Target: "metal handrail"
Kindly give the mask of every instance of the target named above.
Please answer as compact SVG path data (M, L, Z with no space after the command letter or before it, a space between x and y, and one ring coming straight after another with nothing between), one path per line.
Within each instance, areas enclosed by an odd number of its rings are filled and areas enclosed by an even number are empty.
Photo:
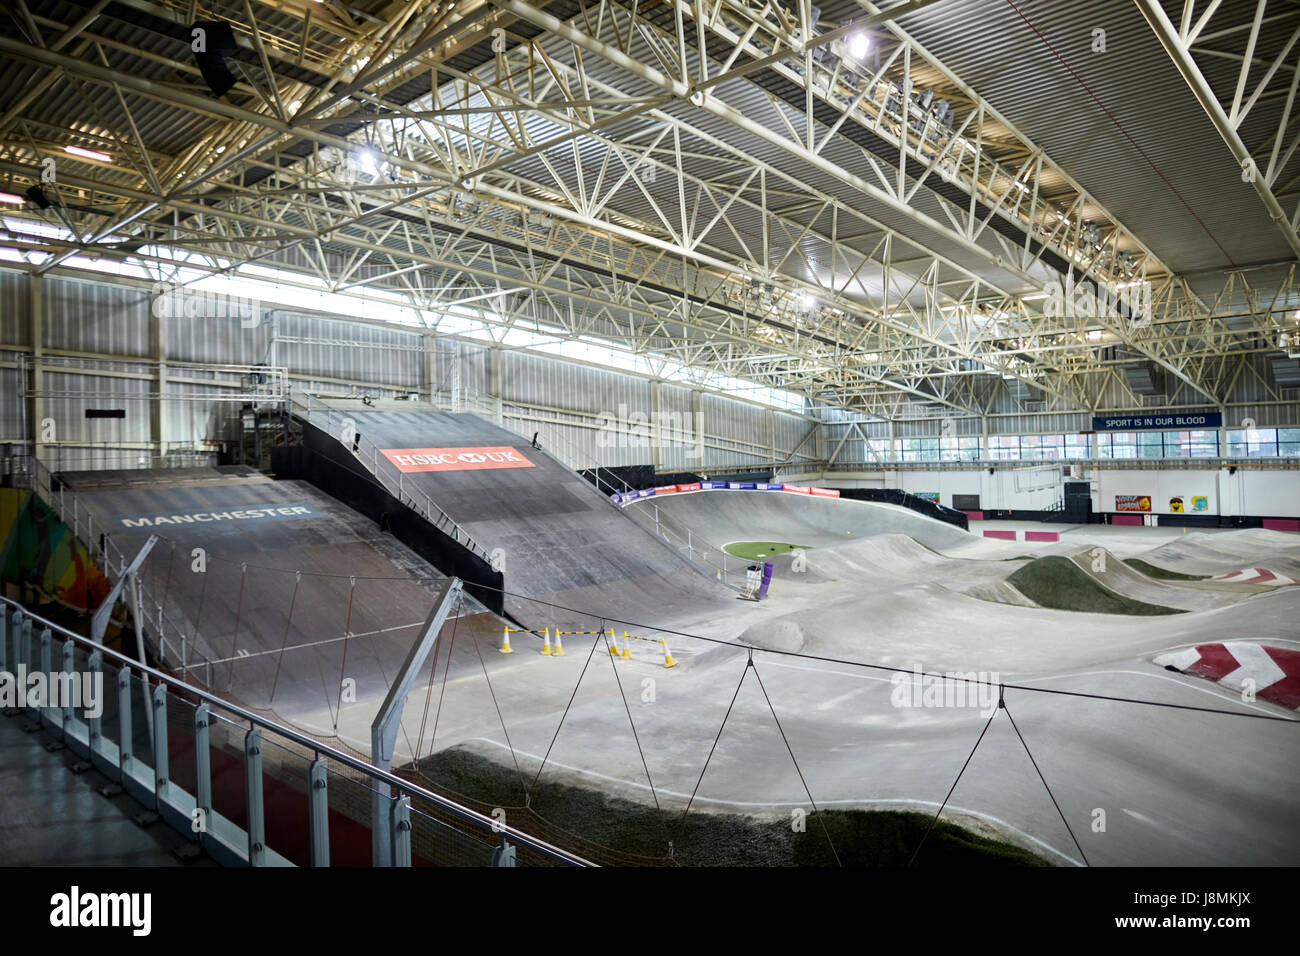
M516 829L496 819L460 805L394 774L325 744L293 729L276 723L204 689L148 666L112 649L94 642L32 612L15 600L0 595L0 601L13 607L34 622L106 658L110 658L156 682L177 688L249 723L250 727L262 728L340 764L389 785L397 797L403 794L418 796L439 808L467 822L484 826L492 833L508 835L519 843L555 860L579 866L594 866L590 861Z
M630 519L640 524L649 532L651 519L654 525L653 534L662 540L680 554L684 554L692 564L700 568L708 568L721 574L713 576L725 586L740 591L746 590L730 583L729 576L737 571L728 567L727 559L729 555L724 548L709 544L707 540L677 520L664 517L652 499L640 499L630 504L635 505L645 501L654 508L653 520L643 509L623 507L619 509L630 514ZM707 554L715 551L722 555L721 565L706 559ZM745 569L751 563L738 558ZM669 535L676 536L677 543Z

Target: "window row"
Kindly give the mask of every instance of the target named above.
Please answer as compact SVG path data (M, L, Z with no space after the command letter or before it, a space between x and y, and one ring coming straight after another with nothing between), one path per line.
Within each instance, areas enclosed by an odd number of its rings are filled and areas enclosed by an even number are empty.
M1102 459L1300 457L1300 428L1273 429L1228 430L1226 448L1220 449L1220 434L1217 430L1117 432L1096 434L1096 457ZM872 458L884 461L949 462L995 460L1064 460L1093 458L1092 436L1083 434L1045 435L902 438L893 440L891 456L889 439L871 439Z

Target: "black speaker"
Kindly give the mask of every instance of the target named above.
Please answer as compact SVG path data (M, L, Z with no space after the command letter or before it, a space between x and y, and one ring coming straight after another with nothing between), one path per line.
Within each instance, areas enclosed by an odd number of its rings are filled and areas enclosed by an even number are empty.
M25 191L24 196L32 203L41 209L46 209L53 205L51 201L46 195L39 185L32 185Z
M189 37L194 58L206 84L215 97L223 96L235 85L236 79L224 60L226 56L235 52L236 46L231 24L225 21L196 21L190 30ZM196 44L202 46L202 50L194 50Z

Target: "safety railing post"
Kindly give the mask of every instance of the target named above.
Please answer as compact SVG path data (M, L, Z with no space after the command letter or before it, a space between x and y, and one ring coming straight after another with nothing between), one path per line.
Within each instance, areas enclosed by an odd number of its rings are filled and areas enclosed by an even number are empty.
M75 642L69 639L62 644L62 665L61 672L67 675L69 684L80 683L80 678L75 672L75 665L74 656ZM74 709L71 702L74 695L68 692L63 698L60 716L59 727L65 736L75 717Z
M89 710L87 714L88 740L92 755L102 734L102 705L99 715L91 716ZM102 671L102 656L99 651L94 651L88 656L87 667L87 676L92 683L96 682Z
M326 758L316 757L309 766L309 812L311 863L312 867L328 867L330 863L329 834L328 775Z
M16 664L23 665L30 671L33 663L32 640L33 622L30 617L23 615L18 634L19 645L15 656Z
M210 761L210 727L211 717L208 705L205 701L194 710L194 751L196 774L196 805L199 842L202 846L206 842L212 811L212 795Z
M249 866L262 866L265 862L265 838L262 777L262 737L260 728L254 727L244 736L248 854Z
M392 866L410 868L412 856L410 808L409 796L403 795L394 800L391 812L393 860Z
M165 797L164 792L168 784L168 766L169 754L167 736L167 686L160 683L153 688L152 699L154 734L153 733L154 792L157 805L161 805Z
M40 673L44 675L47 688L52 690L56 680L56 676L53 670L52 653L52 634L48 628L43 628L40 634ZM52 694L47 691L46 701L37 700L36 715L38 719L52 727L61 726L52 716L53 709L47 705Z
M119 733L119 765L123 778L127 775L130 762L133 758L132 698L131 691L131 674L129 666L124 666L118 670L117 678Z

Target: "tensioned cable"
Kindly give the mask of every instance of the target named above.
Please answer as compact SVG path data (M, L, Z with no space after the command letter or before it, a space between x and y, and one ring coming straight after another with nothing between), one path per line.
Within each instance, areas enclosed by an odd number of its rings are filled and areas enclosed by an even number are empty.
M383 664L378 649L379 640L378 639L379 635L376 635L377 639L369 643L377 665L380 671L383 682L383 686L388 687L393 686L387 676L386 669ZM405 706L398 716L398 725L406 742L409 751L417 756L415 748L412 744L403 717ZM341 708L341 698L340 700L340 710Z
M334 718L334 727L336 735L338 731L338 722L341 716L341 711L343 684L346 674L346 663L348 646L351 636L351 629L350 624L355 593L355 577L351 582L345 627L337 705ZM328 689L326 685L326 692L328 695Z
M280 652L278 656L270 697L270 701L273 703L284 655L292 624L292 618L301 581L301 572L296 572L295 577L295 582L287 616Z
M530 805L530 795L528 786L524 779L517 755L513 747L503 715L489 676L479 643L476 639L473 644L478 655L487 685L495 708L509 749L525 796L525 806Z
M1010 721L1035 770L1048 793L1051 800L1071 837L1085 864L1090 866L1082 848L1059 804L1054 794L1032 755L1004 700L1001 700L999 705L1001 709L1005 710Z
M584 664L569 700L566 704L555 732L539 766L533 781L534 788L557 740L565 719L572 705L595 650L600 641L593 640L587 659ZM603 632L605 622L601 620L601 631Z
M1222 709L1060 689L1052 689L1019 684L996 684L991 681L923 671L911 671L913 676L991 687L999 686L1029 692L1134 704L1187 711L1300 724L1300 719L1284 716ZM745 650L755 650L751 646L732 640L712 637L638 621L605 616L604 620L625 626ZM761 653L893 673L899 672L897 667L781 649L757 648ZM589 610L576 608L486 584L467 582L470 586L520 601L599 620L603 616ZM326 572L302 572L309 575L326 578L349 578L361 580L413 581L409 576L356 576ZM286 569L247 565L256 569L277 573L293 573ZM231 563L242 563L225 558L209 556L209 560Z
M752 648L750 654L750 659L745 668L728 707L700 774L687 805L678 821L677 826L679 830L694 801L717 745L724 730L746 676L752 664Z
M459 618L464 608L464 596L462 592L458 599L458 613L453 622L453 629L444 670L443 680L440 691L438 708L435 714L434 725L431 732L430 749L430 756L432 756L434 743L442 706L445 696L445 689L449 674Z
M165 609L170 587L174 562L176 541L172 540L170 544L168 568L162 597L161 606ZM156 588L156 578L155 580L155 590Z
M751 656L746 668L752 668L774 720L790 755L798 775L816 815L821 823L825 837L837 864L842 867L843 863L839 857L823 815L817 806L777 714Z
M228 693L233 686L233 670L235 661L238 655L238 637L241 621L247 569L245 565L241 564L241 573L239 593L232 646L231 659L228 667L227 686Z
M1017 684L996 684L991 681L923 671L910 671L909 675L991 687L996 686L1031 692L1137 704L1174 709L1293 723L1300 723L1297 719L1274 715L1235 711L1074 691L1044 688ZM623 625L749 651L757 650L762 653L894 673L899 672L897 667L771 648L755 648L742 643L649 624L610 617L606 619ZM511 592L487 585L481 585L482 589L499 592L506 596L579 615L592 613L586 611Z
M926 830L908 862L908 868L913 865L919 852L929 835L936 826L941 815L970 762L983 739L997 712L996 708L990 716L970 753L967 757L945 798L927 830Z
M635 745L638 751L657 811L661 809L656 790L648 766L644 751L640 743L639 738L623 686L618 674L618 669L613 652L606 656L608 656L618 689L625 707L633 735ZM611 650L608 635L602 635L607 651ZM598 642L593 641L593 650Z
M433 689L435 683L440 642L435 640L433 659L430 666L430 677L426 692L426 699L423 710L420 728L417 737L417 745L414 762L415 768L418 774L420 755L419 748L422 744L430 705L432 699ZM454 641L459 614L453 620L453 626L444 674L442 689L445 694L445 682L450 669L451 659L451 650L454 646ZM436 737L437 719L436 717L429 752L432 757L434 742ZM443 696L440 692L438 713L440 713ZM458 595L458 609L463 599Z

